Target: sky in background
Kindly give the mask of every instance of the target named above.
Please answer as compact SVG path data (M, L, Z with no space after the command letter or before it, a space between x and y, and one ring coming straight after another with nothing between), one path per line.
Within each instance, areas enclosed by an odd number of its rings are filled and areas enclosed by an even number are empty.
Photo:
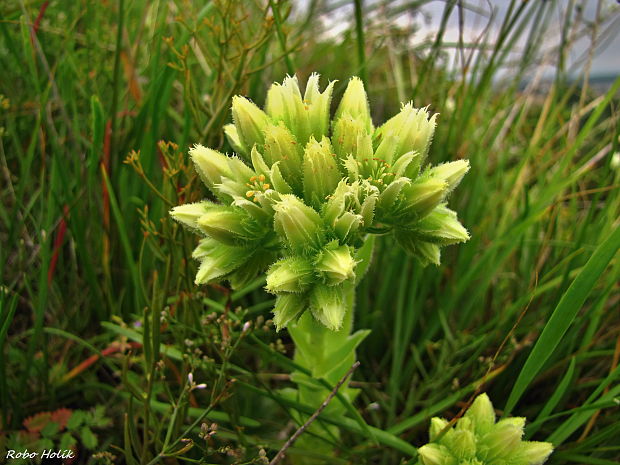
M574 3L583 6L583 17L590 22L595 20L600 2L600 16L608 21L600 31L595 55L592 62L592 75L612 74L616 75L620 74L620 6L616 0L582 0ZM505 15L510 4L510 0L491 0L487 1L469 0L469 4L487 13L492 7L495 18L490 27L495 31L499 29L501 20ZM546 39L549 49L560 41L560 25L563 20L570 2L566 0L555 0L554 12L549 33ZM569 69L574 73L579 72L592 44L590 36L576 42L568 58ZM489 21L488 17L466 10L464 13L465 23L464 40L473 39L478 36ZM420 33L434 33L439 24L446 1L432 1L424 6L423 10L429 15L431 21L421 24ZM449 41L457 41L459 37L458 15L455 10L451 18L444 38ZM600 35L606 29L610 32L604 37ZM529 0L533 3L546 0Z
M600 7L600 17L605 18L605 24L599 31L596 47L596 53L592 61L592 76L620 75L620 0L578 0L574 3L583 7L583 15L586 20L593 21ZM471 7L464 10L463 40L473 42L488 25L491 37L496 37L502 21L510 5L510 0L465 0L464 4ZM412 47L433 37L438 29L447 0L435 0L427 3L421 8L406 11L393 20L399 25L405 27L415 25L418 29L412 39ZM533 6L536 2L549 1L553 6L553 15L542 52L548 51L548 65L538 68L544 75L552 75L555 69L554 65L557 55L550 52L560 39L560 28L570 2L569 0L529 0ZM352 27L353 14L352 1L343 7L339 8L324 18L329 36L337 35ZM589 35L575 42L567 59L568 71L573 75L577 75L583 68L588 53L592 48L591 36ZM448 23L443 42L457 42L459 38L459 21L457 9L455 8ZM380 15L382 0L366 0L364 4L368 10ZM455 63L456 48L448 49L449 63ZM308 5L307 0L302 0L297 4L302 11ZM397 1L389 5L407 4L407 0ZM522 44L528 35L523 34ZM328 4L336 1L328 0Z

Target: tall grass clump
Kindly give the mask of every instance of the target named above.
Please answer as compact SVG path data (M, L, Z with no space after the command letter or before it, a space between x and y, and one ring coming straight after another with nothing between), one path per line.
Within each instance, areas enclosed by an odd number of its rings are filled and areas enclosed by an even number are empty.
M51 448L76 451L77 463L266 463L281 459L327 463L424 463L452 432L469 429L486 395L494 402L487 415L523 442L550 442L555 450L546 463L609 464L618 461L619 332L620 162L617 76L602 87L592 69L596 48L613 37L619 11L613 2L599 2L594 9L582 1L506 2L498 8L456 1L436 2L308 2L219 0L202 4L181 1L35 2L17 1L0 4L0 201L0 452ZM472 167L449 201L471 236L468 242L442 250L441 266L423 266L397 248L393 234L377 235L367 272L355 287L355 317L351 331L369 330L347 367L360 362L345 386L319 373L309 383L320 388L319 404L288 393L299 388L300 374L308 371L294 354L296 342L286 329L277 333L272 312L279 296L264 291L271 283L258 273L236 283L193 284L200 265L191 256L199 240L168 217L173 206L218 199L205 189L188 153L195 142L229 155L239 150L225 138L236 94L264 108L268 86L294 74L305 84L314 70L333 85L329 114L333 119L351 76L360 76L368 95L374 128L399 112L403 101L437 114L437 126L426 158L432 166L467 159ZM425 37L423 10L437 9L432 33ZM589 44L577 70L569 67L579 43ZM330 447L310 449L303 442L318 438ZM330 407L314 416L322 401L331 394ZM474 38L466 33L476 24L482 25ZM347 388L359 394L347 400Z

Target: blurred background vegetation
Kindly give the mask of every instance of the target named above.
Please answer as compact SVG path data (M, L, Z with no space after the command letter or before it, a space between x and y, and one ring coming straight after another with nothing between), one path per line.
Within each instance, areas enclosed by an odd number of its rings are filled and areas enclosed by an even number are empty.
M363 389L356 405L361 417L321 419L339 425L344 433L337 457L324 457L325 463L416 463L411 447L426 443L428 421L433 414L453 418L477 390L488 392L496 407L529 419L528 438L553 441L557 448L549 463L619 464L620 262L617 257L620 192L619 128L619 79L595 80L590 73L595 46L612 37L620 15L614 1L537 1L467 2L392 1L172 0L43 1L17 0L0 4L0 454L9 449L73 448L79 463L267 463L297 427L296 412L313 413L278 394L290 381L292 346L286 332L276 333L270 320L273 299L262 290L263 278L236 292L222 286L194 287L193 237L170 222L169 207L206 196L187 160L187 148L195 142L228 151L221 127L230 121L231 96L242 93L262 105L269 84L295 72L303 83L314 70L327 80L339 80L334 94L340 96L349 77L358 74L366 83L375 124L385 121L408 99L441 114L429 160L433 163L467 157L473 167L450 203L473 236L467 244L447 249L441 268L422 268L387 241L378 243L372 268L358 290L357 326L374 330L361 347L354 383ZM580 73L568 73L571 53L586 41ZM435 22L425 23L424 8L432 3ZM595 18L585 16L589 4L595 4Z

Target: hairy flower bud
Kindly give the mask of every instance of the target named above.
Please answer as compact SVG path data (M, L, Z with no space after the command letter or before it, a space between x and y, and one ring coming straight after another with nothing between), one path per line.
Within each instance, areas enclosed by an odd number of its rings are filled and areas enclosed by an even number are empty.
M317 139L321 138L328 135L329 127L329 112L333 88L335 81L330 82L324 91L320 93L319 86L319 75L313 72L307 82L304 97L304 102L307 107L311 135Z
M513 456L513 460L517 463L520 463L530 465L536 465L544 463L553 451L553 447L552 443L532 441L524 441L526 442L521 442Z
M222 177L227 177L231 178L233 175L230 169L228 161L228 157L212 149L197 144L189 151L193 162L199 175L206 186L213 191L215 185L221 183Z
M372 137L367 131L365 123L359 119L355 119L347 113L346 113L336 120L334 124L332 137L334 150L340 160L344 160L351 154L357 161L373 158Z
M430 242L442 245L448 245L467 241L470 235L458 220L455 212L441 205L416 224L415 229L421 239Z
M213 204L207 201L193 203L180 205L172 209L170 213L175 220L194 230L199 230L198 219L206 213L207 211Z
M402 106L400 112L375 131L375 138L378 145L382 139L391 135L396 138L395 159L406 153L412 151L419 153L422 161L426 158L436 125L436 114L430 117L427 108L417 109L410 102Z
M244 155L249 156L248 152L256 144L262 146L264 142L264 130L269 121L268 116L252 102L245 98L240 96L234 96L232 102L232 111L233 119L237 132L239 144L245 151Z
M265 130L264 157L268 164L272 164L278 163L283 176L289 185L294 189L296 194L301 194L302 190L302 180L301 171L303 156L303 147L298 142L295 137L285 125L281 123L277 125L272 124L268 125Z
M434 441L439 434L443 432L450 422L442 418L436 417L432 417L429 432L430 441Z
M457 463L456 459L450 454L445 446L434 444L427 444L419 449L418 452L423 465L456 465Z
M296 136L298 142L305 145L311 135L311 131L308 110L303 102L296 75L292 77L288 76L282 84L274 83L268 91L266 103L266 109L267 113L275 122L282 121Z
M490 400L486 394L480 394L474 401L465 414L464 418L469 418L474 426L476 433L480 435L487 434L496 422L496 416Z
M225 278L228 274L234 271L248 260L254 254L252 250L244 247L228 246L217 241L211 238L206 238L201 240L198 247L194 250L193 257L201 261L195 281L196 284L205 284L216 280Z
M346 310L346 305L343 288L340 286L330 286L317 284L310 293L310 309L314 317L320 322L328 328L334 331L339 330L342 324Z
M304 257L292 256L281 260L273 264L269 269L267 273L266 287L264 288L269 292L275 294L286 292L299 293L305 291L314 279L313 267L311 262Z
M307 306L307 299L304 295L296 294L279 294L276 299L276 303L273 311L274 315L274 323L276 326L276 330L279 331L298 318Z
M331 285L339 284L344 281L355 277L355 269L356 263L348 246L337 246L326 247L320 254L316 264L316 270L322 273L325 279L326 284Z
M456 188L464 176L469 171L470 165L468 160L459 160L452 162L444 163L431 168L429 172L430 176L443 180L448 184L448 191L450 192Z
M225 244L232 245L239 245L239 243L248 237L248 231L244 224L249 220L244 211L239 208L216 205L211 205L197 221L199 229L209 236Z
M322 229L322 221L319 214L312 208L306 205L299 199L292 195L282 195L281 200L274 205L275 214L274 217L274 226L276 231L286 242L291 249L296 252L303 252L312 249L318 249L322 244L324 240L324 235Z
M344 94L335 114L334 120L336 121L346 114L350 115L353 119L361 121L368 133L372 133L373 128L367 96L364 87L363 82L357 76L350 79Z
M440 265L441 250L439 246L435 244L417 240L415 245L415 249L414 254L418 259L424 267L425 265L432 264L438 266Z
M240 138L239 134L235 125L233 124L228 124L224 126L224 131L227 139L229 143L235 152L242 155L247 155L249 151L247 147L245 147Z
M401 219L404 224L410 224L426 216L441 203L445 196L447 191L447 182L433 178L426 178L404 186L402 190L402 200L397 208L396 214Z
M341 178L335 158L328 139L324 137L319 143L312 137L307 145L304 153L303 170L304 195L306 199L310 200L310 204L318 208L324 203L326 199L336 188Z

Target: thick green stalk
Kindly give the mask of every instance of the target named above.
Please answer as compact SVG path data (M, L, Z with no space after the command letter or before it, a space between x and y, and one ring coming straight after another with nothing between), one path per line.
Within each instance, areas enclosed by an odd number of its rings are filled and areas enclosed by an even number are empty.
M364 330L352 334L355 297L355 284L351 281L346 288L346 301L347 307L342 327L339 331L333 331L316 321L309 311L304 313L297 323L289 326L289 332L296 346L295 362L312 372L312 378L297 371L292 374L292 379L298 386L298 390L292 393L300 403L318 409L331 391L313 380L323 379L333 386L343 377L355 362L355 349L370 331ZM333 443L339 440L339 431L337 427L318 422L310 426L296 444L297 448L311 451L329 456L333 455ZM346 414L346 407L340 400L334 400L325 410L331 414L342 415ZM358 390L350 388L347 380L338 393L350 402L354 401ZM295 464L307 464L324 463L317 459L300 454L292 457ZM298 421L306 421L302 417Z

